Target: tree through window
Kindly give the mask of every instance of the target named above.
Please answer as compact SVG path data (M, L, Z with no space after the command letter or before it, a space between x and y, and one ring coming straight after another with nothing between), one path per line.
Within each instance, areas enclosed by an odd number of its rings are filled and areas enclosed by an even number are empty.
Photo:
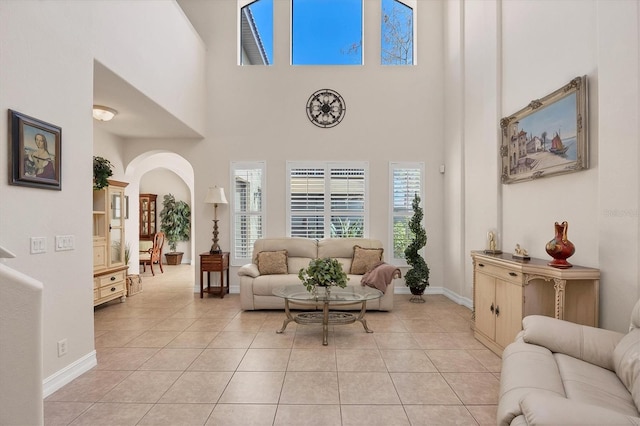
M381 0L382 8L381 37L381 64L386 65L414 65L414 8L409 5L416 0Z

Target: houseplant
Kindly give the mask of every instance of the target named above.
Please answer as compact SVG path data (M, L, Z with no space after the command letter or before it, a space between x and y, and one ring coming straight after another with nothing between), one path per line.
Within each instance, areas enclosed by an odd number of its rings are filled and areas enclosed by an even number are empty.
M99 156L93 156L93 186L94 190L99 190L107 186L108 186L108 179L113 173L112 169L113 167L109 160Z
M420 198L416 193L412 203L412 208L414 213L410 220L408 225L412 235L412 239L404 252L406 261L411 268L405 275L405 282L414 296L410 300L414 302L424 302L422 295L429 284L429 269L423 257L419 252L426 244L427 240L426 231L422 225L423 211L420 205Z
M309 292L315 292L318 286L326 288L328 293L330 286L337 286L342 288L346 287L348 279L347 274L343 271L342 266L337 259L329 258L318 258L310 261L308 267L300 269L298 276L302 283Z
M183 201L176 201L175 197L171 194L165 194L163 200L163 208L160 213L161 225L161 231L165 233L166 238L169 244L170 252L164 254L168 265L176 265L181 263L183 252L176 252L177 241L188 241L190 237L190 216L191 214L189 205Z

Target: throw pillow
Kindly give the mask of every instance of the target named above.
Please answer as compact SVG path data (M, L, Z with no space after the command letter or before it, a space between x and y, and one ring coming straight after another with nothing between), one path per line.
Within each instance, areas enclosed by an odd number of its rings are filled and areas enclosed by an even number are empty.
M287 254L287 250L280 250L278 251L265 251L258 253L257 260L258 269L261 275L280 274L288 274Z
M350 273L356 275L362 275L369 271L374 265L382 260L383 248L364 248L358 245L354 245L354 250Z

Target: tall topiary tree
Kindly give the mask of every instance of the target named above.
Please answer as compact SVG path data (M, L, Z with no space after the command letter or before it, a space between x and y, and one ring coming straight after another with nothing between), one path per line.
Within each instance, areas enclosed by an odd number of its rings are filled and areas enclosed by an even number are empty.
M405 275L405 283L410 289L412 294L421 295L429 284L429 269L424 259L418 251L426 245L427 239L427 234L422 224L422 220L424 215L420 203L420 198L416 193L412 203L412 208L414 213L409 222L409 229L412 235L412 239L404 252L406 261L411 268Z

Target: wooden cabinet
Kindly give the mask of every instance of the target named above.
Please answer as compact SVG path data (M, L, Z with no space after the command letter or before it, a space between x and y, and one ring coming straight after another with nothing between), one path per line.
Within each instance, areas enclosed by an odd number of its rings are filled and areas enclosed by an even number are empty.
M522 318L533 314L549 316L585 325L598 327L599 283L600 273L598 269L577 266L567 269L554 268L547 265L548 261L533 258L526 261L512 259L510 254L489 255L482 252L472 252L474 287L474 333L476 338L500 356L504 348L514 340L521 327Z
M156 231L157 217L156 204L157 194L139 194L139 240L152 240Z
M125 263L124 198L124 188L129 184L109 179L109 186L93 192L93 254L94 276L94 306L114 299L119 297L123 302L126 297L126 274L128 267Z

